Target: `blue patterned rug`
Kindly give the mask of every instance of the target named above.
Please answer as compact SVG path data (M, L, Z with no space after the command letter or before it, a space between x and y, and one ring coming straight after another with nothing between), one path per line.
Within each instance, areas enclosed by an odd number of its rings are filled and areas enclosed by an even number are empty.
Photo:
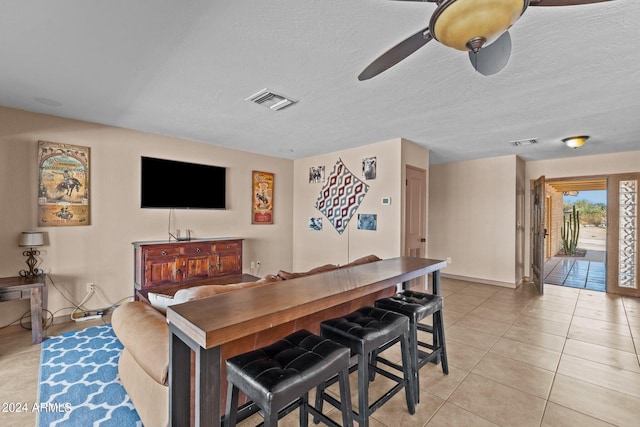
M140 419L129 397L117 378L117 363L123 347L113 332L111 325L100 325L46 339L42 344L39 389L38 427L58 426L75 427L86 426L115 427L142 426Z

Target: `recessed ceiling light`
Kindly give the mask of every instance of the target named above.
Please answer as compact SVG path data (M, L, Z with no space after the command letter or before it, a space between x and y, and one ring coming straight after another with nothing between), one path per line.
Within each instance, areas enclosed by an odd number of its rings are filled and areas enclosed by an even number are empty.
M520 146L530 145L538 143L538 140L534 138L528 138L530 139L515 140L510 142L510 144L517 147Z
M62 106L63 106L63 104L57 101L51 99L40 97L34 97L33 100L44 105L57 107Z

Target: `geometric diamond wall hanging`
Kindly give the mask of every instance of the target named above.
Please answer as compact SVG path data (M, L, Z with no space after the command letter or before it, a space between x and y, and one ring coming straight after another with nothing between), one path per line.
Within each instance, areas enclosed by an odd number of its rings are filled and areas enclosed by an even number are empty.
M369 186L352 174L344 164L340 158L328 177L316 201L315 206L329 221L340 235L345 230L348 223L354 214L368 191Z

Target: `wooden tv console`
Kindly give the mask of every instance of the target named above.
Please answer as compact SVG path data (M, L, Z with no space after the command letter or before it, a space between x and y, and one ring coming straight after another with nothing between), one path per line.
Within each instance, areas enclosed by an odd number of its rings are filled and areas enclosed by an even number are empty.
M218 238L210 238L185 241L145 241L133 242L134 248L134 294L135 300L147 300L148 291L169 295L173 295L180 289L206 284L227 284L255 280L254 276L242 275L242 239Z

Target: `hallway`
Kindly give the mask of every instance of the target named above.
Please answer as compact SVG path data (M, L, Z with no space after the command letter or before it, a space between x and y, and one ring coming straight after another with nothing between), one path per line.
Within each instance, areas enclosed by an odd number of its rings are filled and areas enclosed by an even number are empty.
M551 258L545 262L544 269L545 274L544 283L583 289L605 292L606 286L605 251L591 250L587 250L585 257L563 257L557 256Z

